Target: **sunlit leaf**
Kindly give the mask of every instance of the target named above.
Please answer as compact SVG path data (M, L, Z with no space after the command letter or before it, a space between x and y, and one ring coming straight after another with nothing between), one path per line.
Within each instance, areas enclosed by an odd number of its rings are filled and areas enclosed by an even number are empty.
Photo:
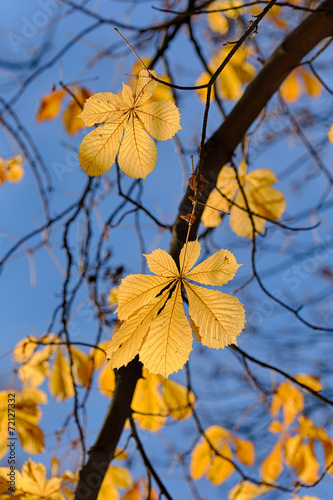
M292 383L288 382L284 382L280 384L280 385L275 395L273 396L270 411L275 418L278 414L281 407L283 411L284 424L288 427L302 410L304 406L304 398L302 392L295 387Z
M151 97L157 85L146 70L141 70L137 78L136 89L134 97L131 88L124 84L121 96L110 93L98 93L87 100L80 117L87 126L104 123L104 124L91 132L83 139L79 151L79 158L82 167L87 174L93 176L100 175L111 168L117 154L120 168L130 177L145 178L155 167L157 156L157 150L152 137L159 140L168 140L181 128L179 124L180 117L177 107L170 101L147 102Z
M143 378L139 379L137 383L132 402L131 407L134 412L133 417L139 424L141 428L154 432L155 432L161 429L165 423L167 413L167 409L161 394L159 391L160 383L160 377L152 374L148 374L147 370L144 369Z
M218 77L216 83L217 94L221 98L234 100L240 97L243 85L251 80L255 73L255 68L248 60L248 58L251 54L251 49L248 47L241 47L233 56L224 68ZM209 64L209 68L213 73L218 68L228 55L231 49L232 48L222 47L212 58ZM202 73L196 81L196 86L207 84L211 76L206 73ZM205 102L207 89L197 91L202 102Z
M264 481L271 482L275 481L280 475L282 472L283 468L282 441L277 441L273 448L266 458L263 461L261 465L261 476Z
M152 373L161 374L164 378L182 368L188 359L192 344L192 335L190 326L184 312L181 294L181 284L185 286L189 301L189 311L193 325L195 325L197 338L205 345L215 348L220 348L236 342L236 337L243 328L245 320L244 310L237 298L217 291L206 289L188 282L186 278L209 284L223 284L232 278L239 267L233 255L227 250L220 251L190 271L190 266L194 265L200 253L200 243L196 241L190 243L180 254L181 263L186 272L178 271L176 264L168 253L159 249L146 256L149 269L160 276L131 275L123 280L119 288L119 303L118 312L121 319L125 320L115 333L107 349L107 356L113 369L128 364L138 354L145 367Z
M43 97L38 111L36 119L40 122L42 121L54 119L59 113L61 108L62 101L66 97L67 93L64 89L59 89L48 94Z
M44 436L42 431L38 426L42 413L38 405L47 403L47 398L45 393L39 389L32 388L21 390L12 390L15 395L15 428L22 448L27 452L32 454L44 452ZM0 391L0 458L6 453L8 441L9 412L8 409L8 391Z
M151 321L150 329L143 345L140 350L139 355L140 359L145 367L152 373L159 373L166 379L170 374L179 370L186 362L192 349L192 333L187 319L184 312L181 294L180 282L177 283L176 289L160 314Z
M225 481L234 471L234 467L232 463L232 452L229 444L232 438L231 434L225 429L219 426L210 426L205 432L205 438L204 435L191 453L190 472L192 478L196 480L201 478L204 474L213 484L218 485Z
M129 470L123 467L116 466L110 465L107 470L103 481L97 496L97 500L119 500L120 496L118 490L118 488L124 489L132 486L132 478Z
M312 375L308 374L300 374L296 376L295 375L295 379L308 387L313 390L317 392L322 391L323 387L319 379L316 377Z
M69 134L74 135L83 128L84 128L84 124L82 120L78 115L82 112L82 107L87 99L93 94L88 90L82 87L77 87L72 91L75 97L71 99L70 103L64 112L63 117L63 122L66 130Z
M174 381L166 380L161 383L163 383L163 399L167 409L168 414L173 418L177 420L187 418L191 416L191 408L195 402L195 397L193 393L189 391L183 386L179 384Z
M248 440L241 439L234 436L233 440L235 448L235 452L237 457L243 464L248 465L250 466L254 464L255 456L254 446L252 442Z
M228 497L229 500L251 500L259 496L264 494L269 488L265 486L261 486L247 481L243 481L243 482L234 486L230 491Z
M322 91L322 87L317 78L304 66L300 66L293 71L286 79L282 84L280 88L280 94L286 102L292 103L296 102L304 91L309 97L317 98L321 96Z
M5 160L0 157L0 185L7 181L13 183L17 183L21 181L24 175L24 170L22 166L24 160L22 156L15 156Z
M240 330L244 327L245 315L242 305L237 298L218 291L205 289L196 285L185 282L185 287L189 302L189 313L199 330L202 344L211 348L218 349L223 348L231 344L236 344L236 338Z
M281 192L271 187L277 180L273 172L268 169L258 169L248 173L245 162L241 162L239 166L238 175L238 180L234 169L230 167L223 167L218 177L216 187L209 196L202 217L203 224L208 227L216 227L221 221L221 215L215 209L221 210L227 213L230 208L230 226L237 235L245 237L252 237L254 229L255 233L262 233L266 222L265 218L272 220L279 220L284 212L286 207L286 203L284 197ZM252 215L252 221L248 210L260 216Z
M68 358L62 353L61 347L59 347L56 352L56 356L51 370L49 382L49 388L52 395L55 396L58 401L62 401L73 397L74 393L73 379L71 373L69 362Z
M98 379L98 387L101 393L107 397L112 397L115 389L115 377L114 370L109 367L108 369L106 359L102 366Z

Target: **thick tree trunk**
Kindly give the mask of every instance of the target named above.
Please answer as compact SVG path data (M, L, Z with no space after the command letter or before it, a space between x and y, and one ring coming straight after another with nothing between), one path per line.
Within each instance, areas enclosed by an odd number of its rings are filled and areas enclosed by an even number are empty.
M253 123L290 72L301 63L302 59L325 38L333 36L333 0L327 0L318 7L317 11L311 14L292 32L287 36L268 60L255 78L248 86L242 97L220 127L205 144L203 162L201 172L209 181L202 195L201 200L204 204L214 186L221 167L231 159L236 148L240 143L245 133ZM110 461L113 457L119 439L126 420L130 413L130 406L136 383L141 373L141 365L136 357L130 364L118 371L116 378L116 389L106 418L96 443L89 452L89 460L81 472L75 500L96 500L101 484ZM180 216L191 212L192 204L188 197L192 195L192 191L188 188L180 205L178 215L173 227L170 254L177 262L180 250L184 243L188 226ZM191 230L191 239L195 239L203 208L197 205L196 215L197 219Z

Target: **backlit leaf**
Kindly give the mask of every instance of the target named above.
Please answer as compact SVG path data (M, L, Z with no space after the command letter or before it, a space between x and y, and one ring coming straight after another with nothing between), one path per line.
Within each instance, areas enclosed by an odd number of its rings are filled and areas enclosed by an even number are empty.
M143 378L139 379L136 386L132 402L131 407L134 412L133 417L139 424L141 428L154 432L158 431L162 428L166 421L167 409L159 389L161 382L159 376L152 374L148 374L147 370L144 369Z
M42 430L38 426L42 413L38 405L47 403L46 394L39 389L32 388L21 390L12 390L15 394L15 428L22 448L27 452L32 454L39 453L44 451L44 439ZM0 458L6 453L8 441L8 391L0 391Z
M282 441L277 441L273 448L261 465L261 476L264 481L271 482L275 481L280 475L282 472L283 468Z
M137 355L141 348L149 330L151 324L153 320L157 315L159 311L164 305L169 292L167 290L161 295L142 308L138 313L133 315L125 322L121 326L116 332L110 342L106 351L107 356L110 360L109 365L112 368L118 368L121 366L126 365Z
M68 358L64 356L60 347L57 350L55 359L51 370L49 382L49 388L52 395L55 396L58 401L62 401L70 398L74 396L74 391L73 380L71 374Z
M187 418L191 416L191 408L195 402L195 397L193 393L188 391L185 387L181 385L174 381L168 380L163 381L163 399L167 409L169 415L173 418L177 420Z
M137 310L149 303L162 289L169 282L164 278L159 276L139 275L130 275L123 279L118 293L118 307L116 311L120 320L125 320Z
M284 382L280 384L280 385L276 393L273 397L270 410L272 414L275 418L278 414L281 407L283 411L284 424L288 427L302 410L304 406L304 399L303 395L300 390L294 387L292 383L288 382Z
M60 90L52 92L44 96L41 102L37 115L36 120L40 122L46 120L50 120L54 118L59 114L62 102L65 97L67 93L64 89L60 89Z
M234 467L232 463L232 452L229 445L232 435L225 429L216 425L208 428L205 432L205 438L204 435L191 453L190 472L192 478L196 480L205 475L213 484L218 485L225 481L234 471Z
M184 312L181 295L180 284L176 284L176 289L171 297L167 302L163 310L151 323L150 330L140 351L139 355L140 359L146 368L152 373L159 373L166 379L170 374L179 370L187 361L192 348L192 333L187 319Z
M273 172L268 169L258 169L248 173L246 163L241 161L238 171L238 181L234 170L230 167L223 167L218 177L215 190L209 195L206 206L203 213L202 220L203 224L207 227L216 227L221 221L221 215L213 208L226 212L230 209L230 226L237 235L245 237L252 237L254 228L255 233L261 233L265 227L266 219L273 220L279 220L284 212L286 207L285 199L281 192L271 187L277 180ZM249 210L254 214L258 214L258 216L252 214L252 222L249 214ZM241 184L243 191L240 188Z
M186 274L186 278L206 285L221 286L229 282L234 276L240 266L238 265L234 256L230 251L221 249L217 252Z
M72 91L76 99L72 98L69 105L64 112L63 117L63 122L66 130L69 134L74 135L85 126L82 119L78 116L82 111L82 107L87 99L92 95L90 91L82 87L77 87Z
M97 500L119 500L120 496L117 488L129 488L132 484L132 478L130 472L126 468L110 465L107 470L104 478L102 484L98 493Z
M188 282L187 278L212 285L225 283L232 278L239 266L231 252L222 250L200 264L191 273L190 269L199 257L200 245L198 241L193 241L180 251L181 266L187 272L178 271L176 264L168 253L159 249L146 256L149 269L160 276L131 275L123 280L119 288L119 317L124 320L118 331L115 332L107 350L107 356L113 369L126 364L138 354L145 367L152 373L159 374L166 378L170 374L180 369L188 359L192 344L192 335L190 326L184 312L181 294L181 286L184 285L189 299L189 311L196 338L209 347L220 348L236 342L236 337L242 329L245 321L244 310L237 298L217 291L206 289Z
M239 460L244 464L250 466L254 464L255 457L254 446L252 442L251 441L238 438L234 437L233 440L235 448L236 455Z
M115 389L115 376L114 371L112 368L108 368L106 360L105 360L102 365L101 370L99 374L98 381L98 387L101 393L107 397L112 397Z
M185 287L189 302L189 314L199 329L202 344L212 348L219 349L236 342L236 338L240 330L244 327L245 315L242 305L237 298L218 291L205 289L196 285L185 282Z
M236 485L230 490L228 498L230 500L251 500L259 496L264 494L269 488L265 486L260 486L255 484L248 481L244 481L241 483Z
M24 170L22 166L24 160L22 156L17 155L6 160L0 158L0 185L7 181L13 183L17 183L21 181L24 175Z
M135 96L127 85L123 84L121 97L110 93L99 93L87 100L80 116L86 126L105 123L91 132L84 138L79 149L79 159L82 167L87 174L93 176L100 175L111 168L117 154L120 168L130 177L145 178L155 167L157 156L157 149L152 137L159 140L168 140L181 128L179 124L180 119L178 110L174 104L170 101L163 100L155 102L147 102L151 97L157 84L151 77L146 70L141 70L137 78Z
M172 278L178 276L179 272L175 263L171 256L165 251L160 249L156 249L150 254L144 256L146 257L148 266L151 272L160 276Z
M313 390L317 392L322 391L323 387L319 379L316 377L312 375L308 374L300 374L296 376L295 375L295 379Z

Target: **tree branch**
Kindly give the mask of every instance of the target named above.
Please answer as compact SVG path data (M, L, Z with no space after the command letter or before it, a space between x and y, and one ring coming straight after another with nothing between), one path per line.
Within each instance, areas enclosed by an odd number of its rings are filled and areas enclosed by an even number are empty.
M205 204L211 191L215 186L217 177L223 165L230 161L236 149L246 132L256 119L285 79L293 69L299 65L304 57L319 43L327 37L333 36L333 0L326 0L319 6L317 11L308 16L298 27L287 36L271 56L262 69L246 89L243 95L234 107L221 126L205 144L203 163L200 168L201 174L211 182L206 185L201 200ZM189 186L180 205L178 215L173 227L173 234L170 249L170 254L177 259L185 238L187 229L187 223L179 217L189 212L193 203L187 198L193 194ZM197 219L192 227L190 239L195 239L202 213L203 207L197 206L196 215Z
M94 445L89 452L89 457L88 461L80 473L80 477L74 500L96 500L103 480L111 460L112 460L126 420L131 415L131 403L136 385L137 381L141 376L142 366L137 357L125 367L115 370L116 376L116 386L109 409L99 435Z
M202 195L201 201L205 202L214 186L221 167L231 159L236 148L240 143L244 135L288 75L317 44L327 37L333 36L333 0L326 0L295 29L283 41L268 60L260 72L248 86L242 97L234 107L221 126L205 144L202 163L200 169L202 175L210 180ZM136 383L140 376L141 366L137 357L127 366L117 371L115 392L109 410L97 441L89 453L89 460L81 472L75 500L96 500L100 486L121 434L125 422L130 413L130 406ZM188 224L179 217L191 211L192 202L187 198L193 194L189 187L180 205L177 219L173 226L172 239L170 246L170 254L177 262L181 247L185 241ZM196 221L192 227L190 239L195 239L203 208L197 204Z

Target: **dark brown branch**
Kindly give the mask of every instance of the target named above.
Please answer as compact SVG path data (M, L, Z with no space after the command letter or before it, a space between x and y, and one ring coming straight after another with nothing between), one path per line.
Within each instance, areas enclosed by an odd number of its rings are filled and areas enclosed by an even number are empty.
M131 415L131 409L130 407L137 381L141 375L141 364L136 357L132 362L116 371L116 388L107 414L96 442L89 452L89 460L80 473L80 478L74 500L96 500L105 474L114 455L116 447L123 429L126 419Z

